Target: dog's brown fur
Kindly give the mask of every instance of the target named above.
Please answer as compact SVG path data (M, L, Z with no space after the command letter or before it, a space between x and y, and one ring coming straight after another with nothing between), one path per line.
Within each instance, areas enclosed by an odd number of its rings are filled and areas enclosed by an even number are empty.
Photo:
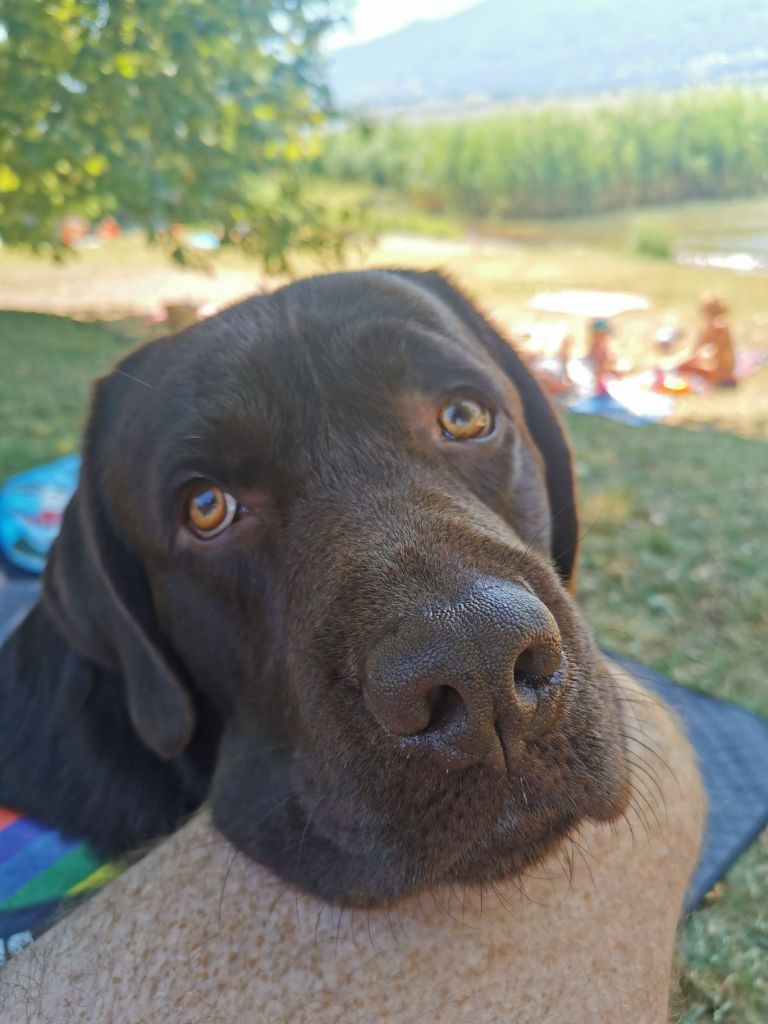
M174 828L185 813L210 794L215 822L236 845L283 876L323 898L357 904L381 903L441 881L478 881L510 874L542 856L581 820L613 818L626 804L628 779L617 690L567 591L576 560L577 526L568 446L547 399L511 348L456 289L438 274L374 271L309 279L235 307L170 339L150 344L126 358L96 389L85 445L82 476L46 573L45 597L1 654L3 729L12 734L0 753L0 800L114 851ZM555 617L567 668L556 719L544 734L520 742L504 773L479 763L446 773L423 743L406 743L375 720L365 696L366 657L394 622L418 616L486 580L525 586ZM238 498L250 512L214 540L200 541L186 529L181 509L191 479L211 479ZM441 400L468 390L496 411L496 431L483 444L446 443L433 428Z

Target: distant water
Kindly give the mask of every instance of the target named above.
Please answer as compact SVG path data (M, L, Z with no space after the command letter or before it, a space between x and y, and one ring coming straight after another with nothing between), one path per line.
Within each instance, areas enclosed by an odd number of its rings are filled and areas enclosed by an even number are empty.
M718 268L729 271L744 272L768 271L768 198L688 203L557 221L529 222L521 238L533 243L551 241L607 245L625 249L630 248L637 224L648 219L658 220L668 230L678 262L686 265Z
M754 251L747 252L740 248L734 251L721 251L709 252L682 250L678 250L676 257L677 262L684 265L722 269L737 272L751 272L768 270L768 252L765 256L759 255Z
M667 218L675 244L676 256L679 263L687 265L716 268L736 272L768 271L768 201L763 199L687 204L670 208ZM658 216L665 217L661 208Z
M700 220L698 225L692 224L689 217L681 226L682 230L677 236L677 258L680 263L698 266L708 266L743 272L768 270L768 203L758 200L753 204L716 204L709 210L705 207L697 206Z

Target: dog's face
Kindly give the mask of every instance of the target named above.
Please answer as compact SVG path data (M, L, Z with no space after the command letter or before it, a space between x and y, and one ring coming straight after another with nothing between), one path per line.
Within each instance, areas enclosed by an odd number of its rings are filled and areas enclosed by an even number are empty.
M563 584L573 569L576 529L567 449L547 403L521 363L466 301L437 275L371 272L310 279L234 308L178 336L148 345L129 357L98 386L87 436L83 473L47 575L47 599L59 627L80 653L122 675L130 718L143 741L163 758L177 759L201 729L218 743L211 789L213 820L240 849L315 895L353 905L382 903L438 882L488 880L525 868L584 818L609 819L622 810L628 787L617 694Z

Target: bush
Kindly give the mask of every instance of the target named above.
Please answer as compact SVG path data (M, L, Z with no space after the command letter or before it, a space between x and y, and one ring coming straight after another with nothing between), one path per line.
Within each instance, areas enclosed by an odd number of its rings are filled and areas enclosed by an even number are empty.
M631 249L635 255L654 259L667 260L671 259L674 251L672 235L670 225L664 219L648 217L640 219L635 223L632 234Z

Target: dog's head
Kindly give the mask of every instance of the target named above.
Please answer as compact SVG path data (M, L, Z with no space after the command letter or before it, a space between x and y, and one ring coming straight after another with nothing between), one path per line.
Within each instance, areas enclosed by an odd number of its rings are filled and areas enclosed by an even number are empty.
M569 451L550 405L519 359L467 300L437 274L373 271L308 279L237 306L177 336L148 345L128 357L96 388L80 481L47 571L45 601L60 631L80 654L117 675L134 730L162 759L177 760L202 729L217 746L210 796L215 823L242 851L322 898L353 904L381 903L438 882L485 880L520 870L541 856L585 817L608 820L622 810L628 786L617 693L567 593L576 554L577 531Z

